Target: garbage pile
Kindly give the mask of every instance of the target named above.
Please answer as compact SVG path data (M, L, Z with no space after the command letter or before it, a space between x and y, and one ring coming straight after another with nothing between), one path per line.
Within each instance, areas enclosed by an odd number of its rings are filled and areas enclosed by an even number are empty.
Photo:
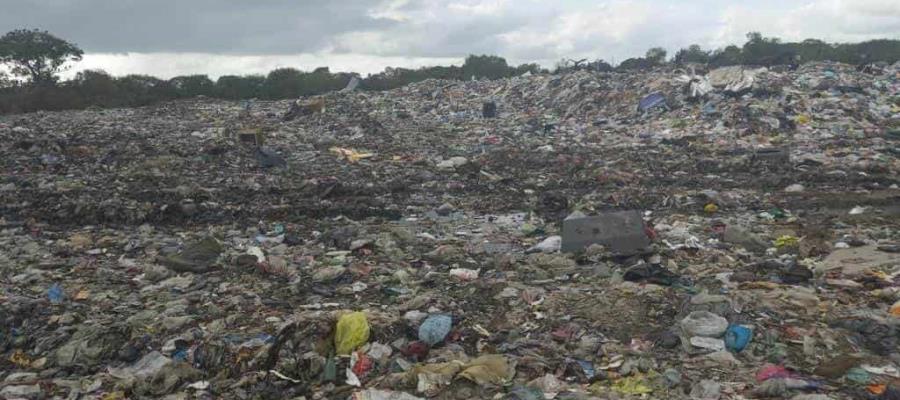
M662 70L628 73L575 72L559 75L532 75L496 81L425 81L387 92L342 91L299 101L232 102L200 98L138 108L24 114L0 117L0 398L121 399L129 398L444 399L898 399L900 388L900 65L872 72L834 63L817 63L786 71L737 67L710 71Z

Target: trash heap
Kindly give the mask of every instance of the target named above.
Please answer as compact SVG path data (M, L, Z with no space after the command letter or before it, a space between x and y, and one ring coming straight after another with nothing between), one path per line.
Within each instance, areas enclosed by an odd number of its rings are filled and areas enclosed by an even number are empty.
M792 70L744 68L523 76L499 81L425 81L387 92L343 91L297 101L232 102L200 98L140 108L40 113L0 117L0 399L228 398L233 399L679 399L899 399L900 388L900 64L864 72L843 64L815 63Z

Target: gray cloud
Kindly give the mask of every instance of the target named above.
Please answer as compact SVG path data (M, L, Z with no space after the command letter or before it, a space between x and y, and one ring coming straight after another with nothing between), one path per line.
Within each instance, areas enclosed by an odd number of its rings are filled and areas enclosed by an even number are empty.
M78 44L90 52L201 52L239 54L284 54L320 51L327 48L333 35L357 30L389 28L397 22L371 16L368 11L379 3L369 0L315 1L279 0L252 1L224 0L11 0L2 5L0 16L0 28L7 30L23 27L47 29Z
M900 37L900 3L895 0L732 0L727 2L711 0L670 1L658 0L169 0L5 0L0 9L0 32L22 27L35 27L48 30L81 46L90 55L78 67L104 68L116 73L165 70L167 74L190 73L261 73L274 66L295 66L307 68L323 65L369 73L386 65L410 67L460 60L468 54L498 54L514 63L537 62L549 67L560 58L600 58L615 62L643 54L649 47L662 46L671 52L695 42L708 49L743 43L747 32L755 31L789 40L817 38L833 42Z

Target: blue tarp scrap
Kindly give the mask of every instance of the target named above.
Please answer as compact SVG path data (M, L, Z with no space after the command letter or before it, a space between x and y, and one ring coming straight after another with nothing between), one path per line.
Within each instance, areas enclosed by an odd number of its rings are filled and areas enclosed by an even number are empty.
M667 107L665 96L659 92L655 92L646 96L640 100L639 105L639 109L642 111L647 111L654 108L659 107Z

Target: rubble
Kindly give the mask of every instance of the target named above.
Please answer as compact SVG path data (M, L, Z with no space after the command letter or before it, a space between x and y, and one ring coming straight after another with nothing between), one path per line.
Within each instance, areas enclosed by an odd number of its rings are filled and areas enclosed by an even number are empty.
M0 118L0 398L127 398L464 399L473 398L548 399L635 398L704 399L888 399L900 392L900 206L900 161L895 138L900 125L900 64L865 73L838 63L812 63L788 71L736 67L699 74L667 69L628 73L578 71L555 75L535 74L493 81L424 81L384 93L349 89L298 101L235 102L198 98L139 108L33 113Z
M645 231L643 220L639 211L627 211L605 212L595 217L569 217L564 220L562 229L563 233L561 249L565 251L576 251L586 249L589 245L598 244L603 245L615 254L624 255L633 255L644 251L651 243Z

